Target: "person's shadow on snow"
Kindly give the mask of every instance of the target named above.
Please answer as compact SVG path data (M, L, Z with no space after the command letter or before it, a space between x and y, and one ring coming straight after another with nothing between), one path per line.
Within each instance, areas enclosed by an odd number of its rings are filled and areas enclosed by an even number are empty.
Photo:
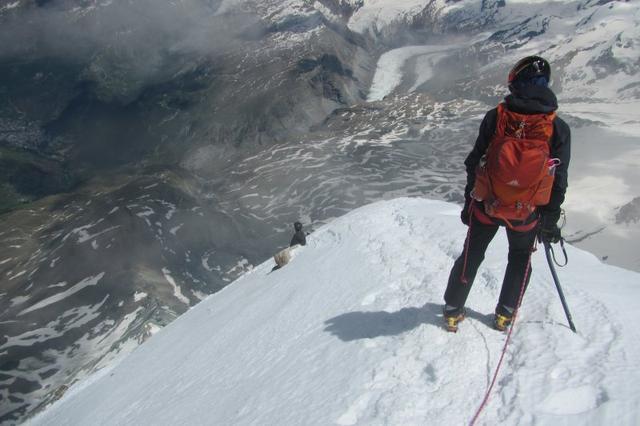
M345 313L325 321L326 331L345 341L351 341L360 339L399 335L415 328L422 324L432 325L438 327L444 327L444 322L442 312L442 304L428 303L421 308L413 307L404 308L396 312L376 311L362 311ZM493 314L485 315L467 308L466 313L467 318L475 319L491 327Z

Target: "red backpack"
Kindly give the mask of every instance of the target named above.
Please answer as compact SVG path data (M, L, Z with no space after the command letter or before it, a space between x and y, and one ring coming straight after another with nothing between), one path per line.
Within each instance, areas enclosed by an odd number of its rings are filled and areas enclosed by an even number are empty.
M545 205L549 202L554 178L555 167L559 164L559 159L550 159L550 142L553 132L553 123L556 113L540 114L521 114L509 111L502 102L497 108L497 120L496 129L487 149L476 170L475 185L471 194L474 199L483 202L486 215L504 220L511 227L510 220L522 221L528 218L537 206Z

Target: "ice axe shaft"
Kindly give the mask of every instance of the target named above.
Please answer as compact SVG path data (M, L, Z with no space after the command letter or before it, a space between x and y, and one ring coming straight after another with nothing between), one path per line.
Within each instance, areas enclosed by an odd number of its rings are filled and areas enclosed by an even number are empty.
M551 253L552 249L550 243L547 241L543 241L545 249L545 253L548 264L558 293L571 330L575 333L577 332L567 305L566 300L557 275Z

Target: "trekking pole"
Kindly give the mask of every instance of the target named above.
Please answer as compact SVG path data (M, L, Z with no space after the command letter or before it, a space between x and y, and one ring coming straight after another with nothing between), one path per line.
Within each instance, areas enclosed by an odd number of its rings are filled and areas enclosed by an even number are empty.
M576 329L573 323L572 318L567 305L566 300L557 275L553 262L552 257L552 251L551 244L547 241L542 240L545 248L545 253L548 264L558 293L571 330L575 333L577 333Z

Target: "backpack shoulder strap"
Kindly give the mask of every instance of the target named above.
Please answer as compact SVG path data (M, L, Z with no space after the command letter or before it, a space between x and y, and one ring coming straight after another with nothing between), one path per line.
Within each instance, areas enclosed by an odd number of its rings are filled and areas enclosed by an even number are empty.
M503 101L497 105L497 113L495 133L493 133L497 136L504 136L506 126L508 118L506 111L507 111L506 105Z

